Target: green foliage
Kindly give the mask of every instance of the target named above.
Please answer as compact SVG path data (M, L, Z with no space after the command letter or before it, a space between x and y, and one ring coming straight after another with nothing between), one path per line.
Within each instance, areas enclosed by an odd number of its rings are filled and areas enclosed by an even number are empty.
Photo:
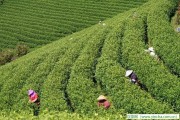
M3 105L0 108L0 109L7 108L11 108L13 104L17 103L15 101L17 100L16 97L19 93L20 89L22 88L26 81L31 75L32 74L28 74L35 70L38 65L39 64L40 64L45 56L39 56L39 58L31 60L32 61L27 60L27 61L22 62L21 66L17 66L13 68L11 72L12 72L13 70L13 74L11 73L12 74L8 77L10 77L8 81L9 82L5 81L8 79L2 79L2 77L1 76L1 80L4 81L4 83L1 89L3 92L0 93L0 96L3 98L1 99L0 100ZM5 97L2 97L3 96Z
M16 51L18 56L22 56L28 53L28 49L29 49L27 45L21 44L20 44L16 46Z
M150 0L148 3L137 9L133 9L101 23L68 36L40 48L10 63L0 67L0 111L0 119L23 119L27 118L32 119L55 119L59 118L66 119L103 119L113 119L111 120L122 119L128 113L172 113L179 112L179 99L180 94L179 87L180 85L177 76L172 74L166 66L167 64L154 59L144 52L146 45L144 39L152 34L156 35L152 29L151 19L154 4L154 0ZM7 26L0 34L4 38L9 38L13 39L12 46L17 42L16 37L21 41L25 41L34 46L51 42L50 40L57 38L73 31L74 32L86 26L90 25L99 18L91 17L98 15L110 16L102 11L107 11L111 8L106 5L99 6L104 8L98 12L86 12L86 17L82 20L80 14L76 14L70 11L83 11L84 9L78 7L87 4L87 10L95 10L103 1L78 2L72 6L74 2L61 0L66 4L63 9L59 8L56 1L28 1L28 3L10 0L7 4L9 18L14 18L16 24L20 26L20 22L27 27L20 27L17 30L8 28L15 26L8 22L4 24ZM38 94L40 98L40 114L37 118L32 116L33 113L32 104L28 104L28 99L27 90L31 88L35 90ZM138 76L141 82L146 85L149 91L145 92L135 85L130 83L124 75L126 69L133 69ZM22 21L18 18L19 12L10 14L15 5L24 10L23 6L28 6L31 2L34 9L25 8L29 14L33 12L35 18L31 18L34 22L27 19L28 15L22 14ZM102 94L106 95L112 106L107 111L102 107L98 108L96 98ZM170 15L169 10L173 5L171 2L160 0L157 4L162 7L167 16ZM125 6L126 3L137 4L141 5L141 1L130 2L125 0L121 3ZM65 12L61 15L64 19L59 21L59 12L54 12L61 10ZM114 1L107 1L102 3L108 3L117 9ZM148 40L153 43L156 50L158 41ZM75 17L66 16L65 13L72 13ZM43 14L36 13L36 7L40 10ZM148 28L151 32L146 33L146 26L151 25ZM62 22L66 29L58 27ZM168 20L168 17L164 18L164 13L162 13L162 19ZM0 26L6 18L5 16L0 22ZM16 36L7 35L11 32ZM1 44L6 46L5 41ZM54 34L60 30L64 31ZM157 50L158 55L160 55L158 48ZM91 2L94 6L89 6ZM89 18L91 21L84 20ZM24 20L28 21L25 23L22 22ZM33 25L34 29L29 26ZM4 16L6 12L2 12ZM47 19L48 15L51 19ZM43 21L46 17L47 21ZM86 22L81 24L83 20ZM168 41L171 38L167 37ZM4 7L0 9L6 9ZM49 11L44 10L45 8ZM165 61L164 57L162 60ZM39 22L37 26L37 21ZM44 25L44 27L39 27ZM166 53L161 53L165 55Z
M28 53L28 49L29 49L27 45L23 44L19 44L15 46L17 47L13 49L10 49L4 50L0 52L0 65L3 65L16 59L19 57L20 57L27 54Z
M96 60L99 55L101 51L101 48L102 46L107 33L110 28L105 26L99 26L99 31L91 37L91 39L87 44L82 51L80 55L77 59L72 68L69 81L67 86L67 90L69 95L69 97L72 103L72 105L76 112L78 112L84 114L92 114L96 109L97 111L97 105L96 100L99 94L97 88L97 84L95 78L94 80L94 73L95 65L97 61Z
M177 77L171 74L163 64L154 59L150 56L144 52L144 29L145 31L144 24L144 17L141 13L139 17L135 19L133 18L129 18L126 25L126 28L122 44L122 62L124 67L128 69L133 69L138 76L141 82L147 85L149 91L154 98L160 100L160 101L169 103L169 105L172 105L175 111L179 111L179 100L177 99L180 94L179 87L179 82Z
M120 24L117 23L116 27L113 29L106 39L102 50L102 54L98 61L96 72L96 76L98 81L101 83L101 87L106 94L111 98L113 106L114 106L117 112L119 109L123 109L128 113L137 113L141 114L154 113L171 113L174 111L168 105L158 102L151 97L150 94L146 93L146 92L141 90L138 86L131 84L127 78L125 78L125 71L119 63L122 60L121 55L122 51L121 50L121 46L124 29L124 21L121 21Z
M0 44L0 49L8 48L15 46L18 42L23 42L27 43L30 48L32 48L43 45L56 40L73 33L79 31L92 25L97 24L101 19L101 21L108 18L112 17L117 14L125 11L132 8L138 7L148 0L138 1L131 0L129 1L124 0L118 1L98 1L92 0L86 1L72 0L66 1L68 0L29 0L31 1L23 0L14 1L12 0L7 0L0 8ZM131 4L128 3L131 2Z
M10 62L12 59L14 55L13 51L11 50L8 50L0 52L0 65L4 65L6 63Z
M0 0L0 5L3 5L4 1L5 0Z
M149 38L153 44L157 53L162 60L163 60L165 65L168 67L171 72L179 76L180 76L180 54L179 55L180 47L180 39L178 35L174 30L169 21L170 21L172 12L174 12L174 8L176 7L176 2L166 0L166 3L152 4L154 7L149 12L147 20L148 26L148 34Z
M59 60L56 64L52 72L49 74L47 79L44 84L43 88L42 100L42 104L41 109L45 109L47 108L50 110L56 110L60 111L73 109L68 101L68 99L66 95L66 87L68 83L69 75L70 77L71 68L79 55L81 50L93 34L93 33L97 31L98 30L91 30L93 31L88 31L81 36L81 38L77 37L78 38L72 38L71 44L68 47L68 48L63 56ZM50 102L50 101L54 101L55 102Z
M99 116L99 114L95 114L90 117L83 115L82 115L75 113L68 113L67 111L61 112L51 111L51 112L47 110L44 110L41 115L40 115L37 117L33 116L33 115L26 111L21 111L17 113L18 112L5 113L7 112L0 112L0 119L7 120L12 120L10 119L17 120L25 120L23 119L30 120L45 120L43 119L52 120L57 120L55 119L62 120L124 120L126 119L125 116L121 115L122 114L117 115L111 114L104 114L104 116Z

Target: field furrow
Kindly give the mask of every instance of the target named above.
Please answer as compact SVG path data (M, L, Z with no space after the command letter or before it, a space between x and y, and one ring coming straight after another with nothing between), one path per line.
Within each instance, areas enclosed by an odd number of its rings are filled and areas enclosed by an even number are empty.
M99 93L98 93L96 84L93 82L94 68L93 66L96 64L97 58L99 55L99 50L103 45L104 40L108 32L111 28L104 26L100 26L101 28L98 33L95 33L91 38L91 40L90 40L82 51L80 55L77 59L72 68L69 81L67 87L67 92L72 103L72 106L76 112L87 114L92 114L94 110L98 109L97 108L95 101L96 103L96 96L97 98Z
M56 110L60 111L67 110L73 110L73 109L70 104L70 102L66 93L66 85L68 82L69 77L71 69L75 61L79 55L84 46L91 38L91 36L99 29L96 29L91 31L86 31L88 32L83 34L82 33L81 38L72 38L74 42L75 43L71 43L68 50L66 50L65 54L56 64L53 70L49 75L43 86L42 94L41 99L42 97L42 106L41 108L42 110L47 108L50 110ZM48 102L51 101L53 102Z
M127 20L126 28L122 44L122 63L124 68L134 70L137 75L138 75L139 79L142 83L146 85L149 90L150 93L154 98L163 102L169 103L169 105L172 105L175 111L179 111L179 105L178 107L179 100L176 98L179 98L180 94L179 87L179 82L176 76L172 75L166 68L166 67L148 54L144 51L144 45L145 47L144 40L144 34L145 30L144 27L144 23L145 17L144 19L143 14L138 13L136 14L139 14L139 17L130 17L128 21Z
M154 46L155 50L160 58L173 74L179 77L180 77L180 38L178 34L174 32L174 30L171 25L170 23L171 15L173 14L173 10L176 5L175 3L173 4L169 4L173 2L170 2L168 1L166 5L169 5L167 6L163 5L165 6L160 7L156 5L156 7L150 11L147 19L148 27L148 34L151 44ZM156 11L161 11L157 13ZM157 19L160 19L158 22ZM164 27L159 27L159 26L163 26ZM158 14L155 14L156 13Z
M59 1L55 0L56 1L31 1L21 0L17 1L9 0L4 3L1 7L0 20L1 21L0 26L0 31L9 31L17 33L20 33L20 36L14 36L16 39L18 45L19 42L30 43L35 44L30 46L31 48L36 46L43 45L73 33L79 31L92 25L97 24L100 20L104 20L132 8L137 7L141 5L146 2L146 0L142 1L135 1L131 0L131 2L123 0L121 1L81 1L75 0L67 1L63 0ZM0 45L2 50L7 47L4 45ZM4 39L7 41L11 41L11 39ZM8 36L13 36L10 32ZM25 35L27 37L21 37ZM3 39L0 39L0 43L1 41Z

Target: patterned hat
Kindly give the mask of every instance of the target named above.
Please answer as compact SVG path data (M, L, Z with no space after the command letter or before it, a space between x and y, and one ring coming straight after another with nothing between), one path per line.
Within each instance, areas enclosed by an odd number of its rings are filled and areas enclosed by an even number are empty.
M31 95L35 93L35 91L33 90L28 90L28 95Z

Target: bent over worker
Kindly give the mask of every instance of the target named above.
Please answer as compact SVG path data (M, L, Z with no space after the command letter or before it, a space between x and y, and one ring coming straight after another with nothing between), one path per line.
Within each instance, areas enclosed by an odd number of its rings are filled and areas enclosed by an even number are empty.
M40 101L36 92L35 91L30 89L29 91L28 89L29 101L31 103L35 103L38 107L40 105Z
M139 86L142 90L148 91L148 87L147 89L146 85L142 84L138 79L137 75L132 71L134 70L127 70L125 76L130 78L130 81L135 84Z
M137 75L132 71L134 70L127 70L125 76L130 78L130 81L135 84L138 84L139 82Z
M157 59L158 60L159 60L158 56L157 56L153 47L150 47L146 50L144 50L150 54L150 56L151 56Z
M108 109L110 107L110 103L105 96L101 95L97 98L98 102L98 107L103 106L104 106L105 109Z
M36 104L32 104L34 116L38 116L40 107L40 101L38 95L35 91L30 89L31 90L28 90L29 101L30 103L34 103Z

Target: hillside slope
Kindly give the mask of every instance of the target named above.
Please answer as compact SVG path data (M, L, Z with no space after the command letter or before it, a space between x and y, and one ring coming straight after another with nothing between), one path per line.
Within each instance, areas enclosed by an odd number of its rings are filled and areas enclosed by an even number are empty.
M110 18L120 13L139 6L146 2L148 0L127 0L129 1L123 0L106 0L102 1L92 0L37 0L29 0L31 1L24 0L20 0L16 1L12 0L5 0L1 6L0 4L0 50L7 48L14 48L17 44L22 43L27 44L31 48L44 45L56 40L73 33L96 24L100 21Z
M146 40L150 41L149 36L153 33L155 34L151 21L153 13L156 14L160 14L159 17L164 16L170 17L169 15L176 5L176 1L170 0L160 0L159 2L155 2L155 0L150 0L149 2L138 8L125 12L103 22L73 34L40 48L13 62L0 67L0 99L0 110L8 111L27 111L28 114L32 110L28 104L27 90L31 88L38 92L40 97L41 103L40 111L43 113L44 110L55 111L65 111L74 112L83 115L91 116L97 114L102 117L104 114L116 117L120 117L119 114L132 113L145 113L149 114L162 113L175 113L180 111L180 86L179 77L171 71L171 67L167 66L166 59L162 57L159 61L151 57L143 50L150 46ZM140 88L130 83L125 76L125 69L133 69L137 74L142 83L146 85L148 89L148 92L140 89ZM96 98L101 94L106 94L112 105L109 110L98 109L96 102ZM176 43L176 41L170 41L173 43L164 43L167 44L173 44L176 49L172 52L177 55L172 61L176 62L179 58L178 54L179 48ZM157 39L153 39L150 44L153 45L157 48L156 43L163 43ZM161 19L158 21L165 21L167 26L171 26L168 19ZM163 35L164 31L160 31L159 36ZM159 48L156 53L161 56ZM169 53L163 52L164 56ZM168 30L174 29L169 27ZM146 28L150 23L150 27ZM176 66L180 66L178 62ZM157 12L154 13L154 8Z

